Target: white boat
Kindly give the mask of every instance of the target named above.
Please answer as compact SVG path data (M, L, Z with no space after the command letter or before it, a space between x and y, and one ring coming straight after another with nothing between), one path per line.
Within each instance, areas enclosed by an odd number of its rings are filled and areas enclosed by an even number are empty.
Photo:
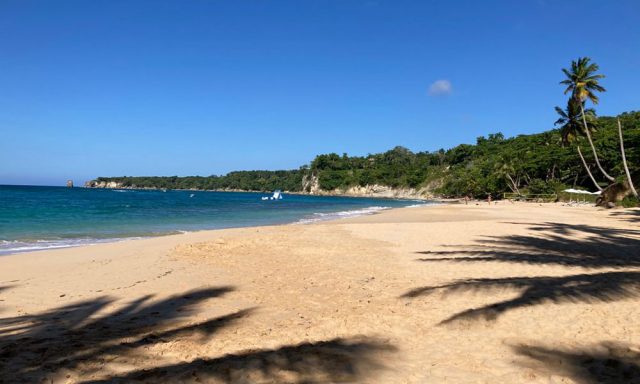
M280 200L282 199L282 195L281 190L275 190L272 196L265 196L260 199L264 200Z

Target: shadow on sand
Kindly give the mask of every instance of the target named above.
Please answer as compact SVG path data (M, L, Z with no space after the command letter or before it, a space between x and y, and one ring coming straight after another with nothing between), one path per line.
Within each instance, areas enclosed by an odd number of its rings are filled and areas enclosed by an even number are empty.
M0 319L0 382L39 382L62 371L89 373L99 370L104 363L116 360L124 364L130 359L153 361L153 356L146 356L142 351L147 347L154 344L187 337L207 338L221 328L227 326L248 314L250 309L193 324L179 326L175 324L184 324L187 318L194 313L198 305L209 299L218 297L232 290L231 286L203 289L157 301L152 301L152 295L144 296L112 312L103 313L115 300L111 297L101 297L54 309L43 313Z
M351 339L334 339L327 341L286 346L275 349L252 351L209 359L198 359L191 362L132 372L127 374L102 381L92 381L86 383L109 383L148 382L152 383L165 382L247 383L263 382L276 383L305 383L356 382L384 367L379 363L380 353L396 350L395 348L374 339L364 338L355 338Z
M470 309L456 314L444 320L439 324L445 324L460 320L494 320L507 311L518 308L548 303L610 302L640 295L640 272L610 272L594 274L582 274L557 277L542 276L530 277L469 279L438 286L424 287L418 288L405 293L402 297L416 297L429 294L435 291L444 291L445 294L469 291L482 291L499 290L507 288L518 289L522 292L515 298L491 304L483 307Z
M252 308L195 323L189 321L205 302L231 292L233 287L218 287L198 290L160 300L153 300L153 296L144 296L122 307L115 307L115 298L101 297L72 304L41 313L0 319L0 382L95 382L196 382L200 381L228 383L261 381L266 382L316 383L355 381L382 368L377 359L382 352L393 351L394 347L374 339L359 337L283 346L276 349L244 351L237 354L201 359L175 364L163 363L161 353L152 348L164 344L169 348L174 342L183 340L206 344L214 334L223 328L235 325L243 318L251 314Z
M640 267L640 231L580 225L545 223L537 225L526 224L536 235L525 235L497 237L479 241L478 245L457 250L429 252L417 252L434 257L417 259L423 262L500 262L542 265L560 265L569 267L602 268L616 269L634 267ZM609 271L600 273L548 276L466 279L438 286L419 287L406 292L402 297L411 298L430 294L438 290L446 294L470 291L483 291L513 289L521 291L517 297L482 307L471 309L455 314L440 323L445 324L460 320L494 320L509 310L546 303L610 302L640 296L640 271Z
M13 286L11 285L8 285L4 286L0 286L0 292L4 291L5 290L9 289Z
M590 348L578 349L553 349L537 346L519 345L513 347L514 351L526 359L519 364L533 369L543 374L568 377L578 383L591 384L597 384L640 383L640 350L626 344L611 342L604 342Z
M0 292L10 289L15 285L3 285L5 286L0 286ZM0 301L4 301L2 300L0 299Z
M420 254L433 256L417 260L428 262L448 261L461 262L485 262L489 261L570 266L589 268L611 268L640 267L640 230L634 230L609 228L585 225L574 225L554 223L544 223L527 228L538 232L540 236L520 235L514 235L499 237L492 237L478 241L477 245L449 251L433 251L417 252ZM531 224L509 223L515 225L529 225Z
M621 220L626 221L633 223L640 223L640 208L636 208L634 209L628 209L620 211L616 211L611 213L611 216Z

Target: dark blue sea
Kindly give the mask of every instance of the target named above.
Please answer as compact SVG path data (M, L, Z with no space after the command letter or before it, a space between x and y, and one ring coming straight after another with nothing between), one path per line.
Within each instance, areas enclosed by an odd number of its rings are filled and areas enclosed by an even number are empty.
M284 194L283 199L275 201L261 199L271 194L232 192L181 191L99 189L29 186L0 186L0 254L66 247L135 238L154 236L201 230L289 223L306 223L337 218L370 214L384 209L429 203L422 201L364 198L312 196Z

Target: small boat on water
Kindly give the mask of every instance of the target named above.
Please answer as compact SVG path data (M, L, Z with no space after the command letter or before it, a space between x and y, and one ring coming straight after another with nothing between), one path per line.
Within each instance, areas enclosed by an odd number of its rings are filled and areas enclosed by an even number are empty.
M260 199L264 200L280 200L283 198L282 195L281 190L275 190L272 196L265 196Z

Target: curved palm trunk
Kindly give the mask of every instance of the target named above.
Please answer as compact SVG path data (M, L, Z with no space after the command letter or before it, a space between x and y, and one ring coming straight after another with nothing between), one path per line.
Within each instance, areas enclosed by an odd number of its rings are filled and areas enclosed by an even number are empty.
M581 112L584 126L586 135L589 143L592 149L595 161L599 169L606 178L610 181L615 181L615 179L607 173L605 171L601 165L594 145L591 137L589 129L587 124L583 106L581 102L580 104Z
M620 146L622 157L623 165L627 178L630 188L633 194L637 199L638 197L638 193L635 188L633 184L633 183L627 163L626 158L624 147L623 139L622 130L621 124L619 118L617 120L618 124L618 128L620 141Z
M516 183L511 176L507 173L506 175L509 180L511 183L512 187L509 188L513 191L512 192L519 194L517 195L520 195L520 192L518 188Z
M584 167L595 186L599 191L602 191L602 188L599 186L591 172L582 154L579 146L577 146L577 150L579 154L582 161Z

